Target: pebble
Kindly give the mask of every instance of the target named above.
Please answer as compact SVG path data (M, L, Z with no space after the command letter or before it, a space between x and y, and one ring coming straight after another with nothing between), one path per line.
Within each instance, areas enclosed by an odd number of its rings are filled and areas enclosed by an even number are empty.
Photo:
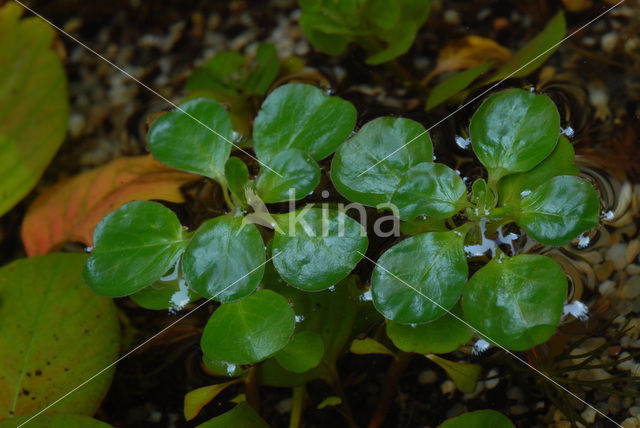
M640 240L635 239L631 241L630 241L627 248L625 255L625 260L626 264L629 264L633 262L636 257L640 254Z
M628 299L632 299L640 295L640 275L634 275L629 278L622 286L619 290L619 296Z
M626 259L627 243L617 243L608 249L606 253L605 258L612 261L615 269L620 270L624 269L626 265Z
M517 404L518 405L513 405L509 407L509 413L514 416L517 416L525 414L529 412L530 410L528 407L523 405Z
M477 381L475 390L471 393L465 393L463 397L466 401L467 400L473 399L479 396L483 391L485 387L485 385L484 381Z
M418 378L418 382L421 384L431 384L435 383L438 379L438 376L436 372L432 370L425 370L420 372Z
M618 43L619 39L619 35L615 32L610 32L602 36L601 41L601 46L603 50L608 53L612 53L615 49Z
M592 423L595 421L596 413L595 409L591 407L587 407L581 414L581 417L588 423Z
M275 405L275 409L281 414L291 413L292 405L293 401L292 398L287 398L282 400Z
M500 378L497 376L499 373L497 369L493 368L488 372L487 377L491 379L489 379L484 381L485 387L489 390L494 388L499 384Z
M609 278L614 270L614 266L612 260L607 260L601 264L594 267L594 272L599 281L603 281Z
M449 9L444 12L443 17L444 20L447 24L452 25L459 25L461 21L458 11L451 9Z
M625 419L620 425L624 428L640 428L640 422L637 417L632 417Z
M603 296L606 296L611 294L615 291L615 287L616 283L614 281L610 280L606 280L599 285L598 289L599 293Z
M510 388L509 388L506 393L506 397L508 400L519 401L523 401L524 399L524 393L519 387L515 386Z
M632 369L635 363L634 359L633 358L623 361L616 366L620 370L628 371ZM625 351L620 354L618 358L620 360L630 356L630 353Z
M440 387L441 391L444 395L451 396L453 395L456 389L455 383L452 380L448 379L442 383Z
M629 412L632 416L636 417L640 416L640 407L636 406L633 406L629 408Z

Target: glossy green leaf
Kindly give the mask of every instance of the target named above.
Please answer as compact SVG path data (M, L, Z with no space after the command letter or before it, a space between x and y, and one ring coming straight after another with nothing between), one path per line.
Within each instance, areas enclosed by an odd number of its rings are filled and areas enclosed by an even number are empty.
M83 254L55 254L19 260L5 266L0 269L0 358L0 419L40 411L78 386L80 382L95 375L117 359L120 349L120 328L118 312L112 300L93 293L83 282L80 269L88 257ZM49 412L94 415L108 390L115 370L113 366L82 387L53 406ZM38 426L37 418L33 425Z
M161 280L130 295L130 299L145 309L154 310L163 310L168 309L172 312L178 311L182 309L188 304L202 297L196 293L187 286L186 281L181 276L174 279L162 281Z
M224 168L232 147L233 132L229 115L221 104L209 99L198 98L182 104L174 111L161 116L153 122L148 135L148 144L151 152L158 161L177 169L203 175L224 183Z
M319 291L336 284L348 275L362 258L368 246L368 239L363 227L355 220L349 217L343 212L325 209L315 209L308 206L291 213L274 215L284 233L275 233L273 241L273 255L279 254L272 260L281 277L290 284L305 291Z
M228 302L241 299L252 293L259 284L264 272L265 253L263 240L256 226L252 224L242 225L242 218L226 215L211 219L202 224L195 234L186 249L183 259L183 270L185 278L190 287L202 296L222 302Z
M201 346L205 355L212 359L233 364L251 364L261 361L284 348L293 333L295 325L294 313L287 300L280 295L270 290L260 290L242 300L221 305L212 315L205 326L201 341Z
M378 65L404 54L409 50L414 40L419 27L417 23L409 21L410 22L404 22L402 26L395 28L392 35L388 34L385 40L387 44L386 48L379 51L370 56L366 59L366 63L372 65Z
M322 338L318 333L308 330L304 330L295 334L287 345L274 356L275 360L285 369L296 373L302 373L315 367L319 364L324 353L324 344Z
M382 29L387 30L392 29L397 23L400 17L401 9L401 1L374 0L370 0L367 5L366 12L368 18L372 24Z
M565 36L566 30L566 26L564 14L561 10L550 20L542 31L515 54L502 66L492 75L487 79L482 81L478 86L483 86L508 78L514 78L526 76L538 68L558 47Z
M375 119L364 125L356 135L342 145L337 151L332 161L331 178L337 190L344 196L351 201L373 206L381 203L390 202L405 173L415 165L433 160L433 150L430 137L422 125L410 119L387 117Z
M232 427L253 428L269 428L269 426L249 404L245 403L240 403L231 410L197 426L197 428L228 428Z
M279 153L269 161L269 169L263 168L256 182L256 189L262 200L266 203L271 203L287 201L291 199L290 189L294 189L295 200L301 199L307 196L318 184L320 180L320 169L317 163L306 153L297 149L288 149Z
M563 245L569 242L580 234L596 226L598 222L600 203L596 192L589 182L581 178L573 176L557 176L547 181L538 187L531 193L522 198L519 214L516 221L530 236L542 243L549 245Z
M38 17L32 17L20 20L22 9L18 4L7 2L5 6L0 8L0 88L0 215L4 214L33 188L63 142L67 127L69 112L66 78L61 60L51 47L55 31Z
M352 341L350 348L350 352L358 355L379 354L394 356L393 352L385 346L379 342L371 338L366 337L362 339L358 338Z
M220 376L229 377L238 377L246 375L249 369L240 365L227 363L227 362L220 361L209 358L207 355L203 355L202 361L206 369Z
M276 48L272 43L260 43L258 46L255 60L257 64L255 68L247 77L243 90L247 93L262 95L265 94L276 77L280 66L280 62Z
M106 423L87 416L75 414L41 414L28 422L26 422L37 413L26 415L0 421L0 428L17 428L22 424L27 427L32 426L40 428L108 428L113 427Z
M425 109L429 110L439 105L461 91L466 88L475 80L492 66L494 62L487 62L471 68L454 74L443 80L431 89L428 96Z
M338 405L342 404L342 400L340 397L336 396L329 396L320 402L316 407L316 408L320 410L326 407L338 406Z
M464 207L467 203L466 197L467 191L466 186L458 174L450 168L443 164L429 162L416 165L406 172L391 200L392 204L396 205L400 213L400 218L404 220L411 220L420 215L438 218L449 218Z
M448 375L454 382L459 390L466 393L472 393L476 388L477 381L482 369L480 365L467 363L450 361L432 354L427 355L427 357L446 371Z
M475 204L482 214L485 214L489 210L493 209L496 205L497 201L496 195L483 178L479 178L473 183L472 188L472 192L471 201Z
M246 75L243 69L246 63L244 56L238 52L228 51L224 51L217 54L206 62L206 68L213 81L222 89L228 90L231 89L242 89ZM189 80L187 83L187 89L191 89L189 86ZM216 89L215 86L210 89Z
M240 381L240 378L227 382L204 386L191 391L186 394L184 400L184 409L183 411L185 419L188 421L196 417L203 407L213 400L218 395L228 387Z
M247 165L240 159L236 157L230 157L225 164L225 175L229 189L236 200L240 201L241 203L246 204L245 187L249 182L249 173Z
M548 156L555 148L559 135L560 120L558 111L552 100L544 95L539 95L519 89L509 89L495 94L485 100L472 117L470 131L473 149L481 162L489 170L489 182L495 182L505 175L530 170Z
M174 267L188 243L188 237L175 214L170 210L159 203L144 201L134 201L124 205L104 218L95 229L93 238L94 248L83 270L83 276L86 282L96 293L111 297L117 297L129 295L155 282L170 269Z
M463 247L464 237L459 231L433 232L413 236L388 249L379 259L373 272L371 281L374 306L387 318L403 324L416 323L426 323L441 317L447 310L451 309L459 298L466 283L468 272L465 253Z
M399 349L406 352L413 352L423 354L433 353L438 354L442 354L452 352L469 341L473 335L473 331L462 321L463 317L461 307L458 303L451 312L459 318L448 313L437 319L431 322L413 326L400 324L391 320L387 325L386 330L387 334L394 344Z
M278 88L269 94L254 121L254 148L259 159L269 165L278 153L291 148L302 150L318 161L333 153L339 145L347 139L353 130L356 122L356 110L352 104L340 98L326 95L322 90L307 84L288 84Z
M575 155L573 146L565 137L561 136L553 152L539 164L531 170L521 173L513 174L502 178L498 184L498 190L502 206L511 203L518 204L522 198L548 180L556 176L563 175L578 175L579 170L574 161Z
M505 415L493 410L479 410L472 412L464 413L461 415L447 420L438 427L441 428L485 428L489 427L494 428L515 428L515 426Z
M489 340L507 349L523 351L544 342L552 336L559 322L567 292L567 280L560 266L552 258L536 255L519 255L512 258L506 257L495 258L475 273L466 287L462 301L466 319L478 332Z
M315 17L308 14L303 13L299 21L300 25L309 41L315 48L324 53L331 55L338 55L342 53L351 40L351 37L338 34L327 34L315 28Z

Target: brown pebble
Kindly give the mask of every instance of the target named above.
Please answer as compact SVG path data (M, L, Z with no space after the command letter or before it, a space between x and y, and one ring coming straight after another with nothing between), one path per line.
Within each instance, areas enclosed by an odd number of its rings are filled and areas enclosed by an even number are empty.
M607 354L612 357L616 357L620 354L621 350L622 349L620 345L614 345L616 346L611 346L607 348Z
M614 269L613 262L610 260L606 260L605 262L599 265L594 268L594 271L599 281L604 281L609 278Z
M495 19L494 19L492 23L494 30L499 31L508 27L509 23L507 19L503 17L499 17Z
M620 412L621 408L621 400L619 396L617 395L611 395L608 400L607 402L610 414L617 414Z

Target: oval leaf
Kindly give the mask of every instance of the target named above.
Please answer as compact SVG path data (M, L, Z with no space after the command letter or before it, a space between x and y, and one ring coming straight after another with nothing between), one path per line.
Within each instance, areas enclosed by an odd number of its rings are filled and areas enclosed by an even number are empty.
M512 258L506 257L495 258L475 273L466 287L462 301L466 319L478 332L489 340L507 349L523 351L544 342L551 337L558 325L567 291L567 280L560 266L548 257L536 255L519 255Z
M470 134L473 148L479 159L489 172L489 182L495 182L505 175L532 169L553 151L559 137L560 121L558 110L552 100L544 95L539 95L519 89L509 89L492 95L484 102L473 115L470 126Z
M260 174L256 182L256 188L260 197L264 202L269 203L281 202L290 200L292 195L294 196L293 200L304 198L317 186L320 180L320 169L317 163L307 154L301 150L293 149L289 149L281 152L268 162L271 169L263 169ZM294 190L290 195L290 189Z
M459 416L449 419L439 426L439 428L484 428L488 427L495 428L515 428L515 426L505 415L493 410L479 410L477 411L465 413Z
M215 311L206 324L201 341L201 346L205 355L212 359L233 364L252 364L260 361L274 354L284 348L292 334L295 326L294 312L285 298L271 290L260 290L254 294L240 301L223 304Z
M162 115L152 123L148 136L148 144L151 152L158 161L177 169L203 175L224 183L224 167L232 147L232 128L229 116L223 106L212 100L198 97L183 104L173 112Z
M249 404L245 403L240 403L231 410L225 413L199 425L195 428L227 428L232 427L255 428L269 428L269 426Z
M13 3L7 3L0 11L0 43L3 47L0 51L0 107L0 215L4 214L33 188L63 142L67 127L69 112L66 78L61 60L51 47L55 32L51 27L36 17L19 20L23 8Z
M448 218L452 216L466 205L467 188L461 178L450 168L442 164L422 163L415 166L406 172L392 198L391 203L397 206L400 213L400 218L404 220L411 220L420 215L425 215L437 218Z
M432 232L413 236L388 249L379 259L373 272L371 281L374 306L387 318L405 324L430 322L440 317L456 303L460 296L467 280L468 270L463 245L464 237L456 231L448 232Z
M277 88L267 97L255 119L253 133L255 150L259 159L269 165L276 155L285 150L292 148L302 150L318 161L333 153L339 145L349 137L356 123L356 110L352 104L340 98L327 96L318 88L305 84L289 84Z
M80 274L86 255L78 254L53 254L16 261L0 269L0 350L0 419L37 412L77 387L81 381L95 375L117 359L120 348L120 329L118 312L111 299L96 295L84 283ZM50 412L93 415L109 388L114 371L112 367L52 407Z
M241 299L252 293L259 284L264 272L265 252L263 240L256 226L252 224L243 225L241 217L221 216L209 220L200 226L186 249L183 261L183 269L184 275L190 287L202 296L222 302L227 302Z
M410 119L383 117L366 123L355 136L340 146L333 159L331 169L331 178L337 190L344 196L351 201L373 206L390 201L404 174L416 164L433 161L433 150L430 137L422 125Z
M319 364L324 353L324 344L320 335L314 331L306 330L295 334L287 345L274 356L275 360L285 369L296 373L302 373L315 367Z
M275 216L284 233L275 233L273 241L274 266L285 281L296 287L306 291L319 291L336 284L348 275L362 258L368 246L368 239L362 226L343 212L323 209L311 209L311 205L291 213Z
M472 393L476 388L477 381L481 372L481 366L477 364L472 364L461 362L454 362L437 356L430 353L427 357L446 371L449 376L454 382L459 390L466 393Z
M412 326L410 325L405 325L392 321L387 324L386 330L387 334L397 348L403 351L424 354L432 353L439 354L449 353L455 350L460 346L468 342L473 335L473 331L464 323L447 312L445 315L429 323ZM451 312L461 318L463 317L461 307L458 303Z
M126 203L136 200L162 200L177 203L185 202L179 188L183 185L201 178L197 175L181 172L157 162L149 155L116 159L105 165L63 180L46 190L30 205L22 225L21 236L27 255L31 256L44 254L66 242L80 242L88 246L93 246L93 231L102 218Z
M586 180L573 176L557 176L545 182L521 200L521 210L516 221L530 236L542 243L549 245L563 245L569 242L580 234L596 226L598 221L600 205L596 191Z
M129 295L155 282L166 272L174 266L187 245L188 240L178 219L173 212L159 203L142 201L136 201L124 205L104 218L97 226L94 233L94 249L83 270L83 276L86 282L96 293L111 297L117 297Z
M351 342L350 351L351 352L358 355L379 354L394 356L394 353L381 343L371 338L366 337L362 339L357 338Z

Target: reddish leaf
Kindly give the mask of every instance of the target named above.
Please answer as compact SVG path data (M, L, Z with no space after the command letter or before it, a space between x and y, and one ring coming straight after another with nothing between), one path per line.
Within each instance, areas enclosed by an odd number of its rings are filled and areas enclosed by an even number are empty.
M177 171L154 160L150 155L117 159L103 166L66 179L45 190L30 206L24 220L21 233L24 246L28 256L45 254L61 244L71 241L92 245L92 236L94 228L105 215L126 203L135 200L163 200L178 203L184 201L179 189L184 184L200 179L200 176Z

